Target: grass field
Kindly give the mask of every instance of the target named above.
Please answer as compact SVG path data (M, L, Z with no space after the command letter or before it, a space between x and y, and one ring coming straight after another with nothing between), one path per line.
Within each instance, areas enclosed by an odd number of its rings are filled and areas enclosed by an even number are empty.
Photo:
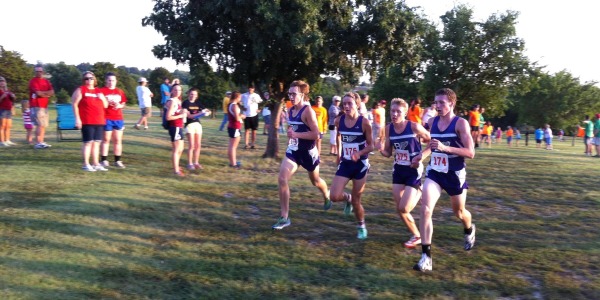
M391 194L391 161L378 155L371 156L372 167L363 200L370 237L364 241L357 240L354 219L343 216L342 205L336 204L330 211L324 212L319 194L310 184L305 171L300 170L292 180L291 218L294 224L282 231L272 232L270 227L279 215L277 184L278 160L261 159L267 136L258 135L259 150L238 150L244 167L236 172L227 166L226 133L217 131L222 118L203 120L204 134L201 161L205 169L182 178L172 176L168 135L155 116L149 131L131 129L136 115L127 115L123 159L127 169L88 173L81 171L80 141L56 142L52 123L46 140L54 146L46 150L35 150L25 144L21 120L16 117L12 140L21 145L0 149L0 299L313 299L395 299L414 298L437 299L600 299L600 230L597 223L600 218L600 159L584 157L582 142L555 142L555 151L538 150L533 146L508 149L504 144L478 150L475 159L468 161L469 194L467 204L478 229L476 247L468 253L463 250L462 227L452 213L447 195L440 198L434 216L433 273L413 272L412 267L420 257L420 249L410 251L401 246L410 236L395 212ZM321 167L322 177L330 184L336 167L332 157L325 155ZM418 218L419 205L412 214ZM325 141L323 153L329 152Z

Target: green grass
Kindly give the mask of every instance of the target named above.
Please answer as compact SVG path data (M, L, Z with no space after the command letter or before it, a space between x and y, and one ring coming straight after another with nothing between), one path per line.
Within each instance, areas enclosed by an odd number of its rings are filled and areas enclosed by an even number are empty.
M434 272L423 274L411 270L420 257L420 250L407 250L401 245L410 236L396 214L391 196L391 161L378 155L371 156L372 169L363 199L370 236L366 241L357 241L354 220L343 215L340 203L324 213L318 191L312 187L304 170L300 170L292 180L291 227L273 233L270 228L279 214L277 185L278 161L261 159L267 136L258 135L259 150L238 152L244 168L236 172L227 167L226 148L228 140L226 133L217 131L221 118L205 120L201 161L205 169L180 179L171 175L169 134L160 127L158 116L154 118L149 132L130 129L137 115L125 115L128 123L124 136L124 170L90 173L81 172L80 142L54 142L55 132L50 129L47 140L54 146L47 150L35 150L23 144L24 134L20 118L14 121L13 140L21 145L0 150L0 299L284 299L289 298L396 299L400 298L459 299L467 298L486 299L597 299L600 294L600 249L598 168L600 159L584 157L581 142L555 143L555 152L529 146L509 149L503 144L477 151L476 159L468 161L469 194L467 204L478 227L477 246L467 254L462 248L462 227L452 213L447 195L441 198L434 214ZM321 167L322 177L330 184L335 171L334 158L324 155ZM419 205L412 214L418 218ZM325 140L323 154L329 151Z

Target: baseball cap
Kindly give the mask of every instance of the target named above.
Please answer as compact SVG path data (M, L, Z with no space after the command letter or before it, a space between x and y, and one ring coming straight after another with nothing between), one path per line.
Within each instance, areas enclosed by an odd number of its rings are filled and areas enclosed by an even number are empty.
M336 95L334 97L333 95L333 99L334 103L336 101L341 101L341 97Z
M599 113L595 115L596 117L596 118L600 119L600 113Z
M141 77L138 79L138 83L144 82L148 82L146 78L145 77Z
M226 94L229 95L233 93L230 91L226 91L225 95Z
M4 77L0 76L0 81L6 81Z

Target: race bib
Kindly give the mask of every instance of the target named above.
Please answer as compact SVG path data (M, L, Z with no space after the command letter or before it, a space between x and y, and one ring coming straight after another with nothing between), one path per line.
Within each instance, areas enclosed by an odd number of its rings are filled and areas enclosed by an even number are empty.
M298 149L298 138L290 138L288 142L288 151L297 151Z
M438 152L432 152L431 157L431 162L430 164L433 170L443 173L447 173L449 169L449 159L447 154Z
M356 152L359 152L359 144L357 143L343 143L342 146L343 155L342 155L344 159L348 160L352 160L352 154Z
M407 166L411 165L409 151L407 150L396 149L395 158L394 162L395 164Z

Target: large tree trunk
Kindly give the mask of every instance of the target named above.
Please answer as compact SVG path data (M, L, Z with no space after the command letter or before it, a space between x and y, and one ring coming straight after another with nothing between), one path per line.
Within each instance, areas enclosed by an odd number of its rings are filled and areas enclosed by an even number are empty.
M271 113L271 125L268 134L267 146L265 152L262 157L265 158L278 158L279 144L279 131L280 123L279 121L281 117L283 103L283 99L282 99L276 103L272 112Z

